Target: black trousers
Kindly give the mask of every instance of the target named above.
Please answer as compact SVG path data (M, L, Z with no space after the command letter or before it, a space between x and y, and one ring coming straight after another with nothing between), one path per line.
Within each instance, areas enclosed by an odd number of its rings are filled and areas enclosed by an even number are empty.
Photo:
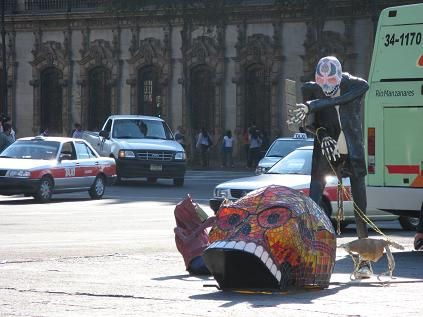
M356 225L357 236L360 238L368 238L368 231L366 222L360 216L357 207L364 213L366 213L367 203L365 180L365 176L356 176L351 173L349 176L351 185L351 189L354 202L356 206L354 206L354 213ZM323 192L326 185L325 177L328 175L326 167L321 169L317 168L312 175L311 179L310 188L310 198L318 204L320 204L322 197ZM342 175L341 166L339 166L336 168L338 175Z
M416 231L418 233L423 233L423 204L422 204L420 212L419 222L417 226Z

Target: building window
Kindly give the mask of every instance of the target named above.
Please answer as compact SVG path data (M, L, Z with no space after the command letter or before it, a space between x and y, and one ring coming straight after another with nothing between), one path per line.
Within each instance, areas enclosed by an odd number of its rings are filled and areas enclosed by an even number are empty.
M157 74L157 69L153 66L142 67L138 72L137 84L138 98L137 108L138 110L138 114L156 116L160 116L161 112L160 105L160 93L158 85Z
M97 131L101 129L102 126L107 118L111 113L111 72L103 66L92 68L92 70L89 73L89 95L88 124L87 129Z
M60 81L63 77L61 72L56 67L49 67L41 72L40 89L41 100L40 101L40 129L48 129L50 135L61 135L63 131L62 112L63 105L62 90L60 83Z
M188 114L193 116L191 123L195 130L200 130L203 126L209 133L214 133L215 120L214 122L215 114L215 86L213 82L213 73L207 66L198 66L193 69L191 73L191 81L190 86L191 96L188 106L191 111L188 110Z
M265 74L264 66L260 64L255 64L248 67L246 71L245 108L244 127L248 127L252 124L255 124L260 131L270 131L270 86Z

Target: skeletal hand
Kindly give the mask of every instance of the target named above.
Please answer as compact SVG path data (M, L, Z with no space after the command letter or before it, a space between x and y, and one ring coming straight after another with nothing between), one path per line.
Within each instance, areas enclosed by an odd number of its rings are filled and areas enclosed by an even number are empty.
M337 143L334 139L328 136L322 139L321 146L322 154L328 158L330 160L335 162L336 160L340 158L340 154L338 150Z
M290 124L300 124L306 117L309 111L309 109L307 105L300 103L301 104L296 104L297 108L296 109L292 111L292 114L291 118L287 120L287 123Z

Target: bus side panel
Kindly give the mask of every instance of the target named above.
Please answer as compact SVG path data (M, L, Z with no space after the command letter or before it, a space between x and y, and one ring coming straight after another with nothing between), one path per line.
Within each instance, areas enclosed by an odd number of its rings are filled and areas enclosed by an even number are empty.
M419 187L423 187L423 177L422 173L423 157L423 105L420 107L384 107L383 112L383 124L384 164L384 186L390 186Z

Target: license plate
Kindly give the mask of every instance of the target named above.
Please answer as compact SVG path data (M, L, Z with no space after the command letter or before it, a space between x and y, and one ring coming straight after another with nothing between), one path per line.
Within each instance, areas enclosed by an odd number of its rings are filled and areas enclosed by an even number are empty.
M153 171L162 171L162 165L155 164L151 164L150 166L150 170Z

